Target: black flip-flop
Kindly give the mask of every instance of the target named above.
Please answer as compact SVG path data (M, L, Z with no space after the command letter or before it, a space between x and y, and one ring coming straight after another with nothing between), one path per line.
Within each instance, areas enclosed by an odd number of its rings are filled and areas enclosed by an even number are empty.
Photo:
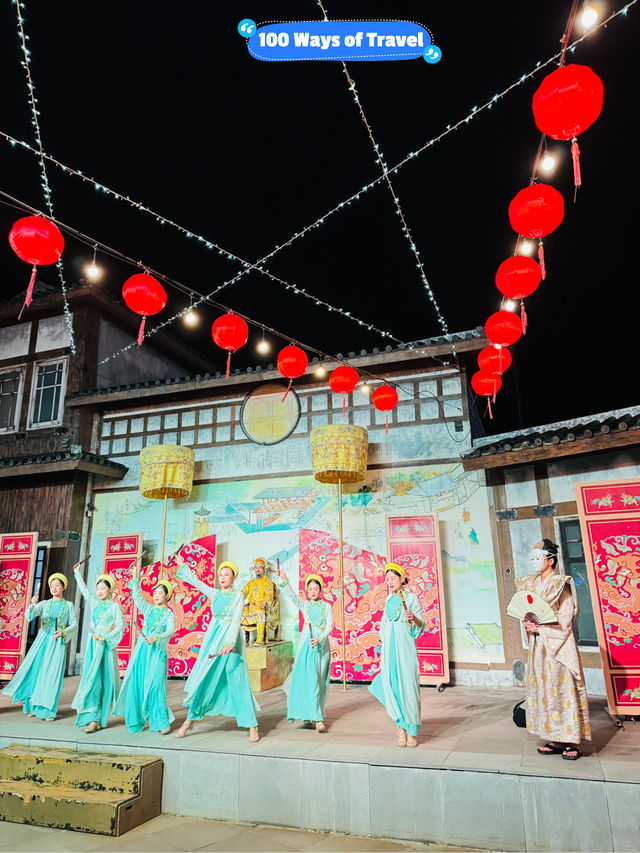
M541 755L545 756L549 755L560 754L564 752L564 747L553 746L550 742L541 747L537 747L537 752Z
M580 758L582 754L577 747L572 747L570 748L565 748L562 752L562 758L566 760L572 760L570 761L576 760ZM567 755L571 752L575 752L577 755Z

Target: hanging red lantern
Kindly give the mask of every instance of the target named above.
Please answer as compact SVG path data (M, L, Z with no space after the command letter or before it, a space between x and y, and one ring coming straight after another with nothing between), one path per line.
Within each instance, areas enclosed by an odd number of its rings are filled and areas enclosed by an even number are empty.
M502 310L491 315L488 319L485 325L485 332L487 337L493 344L503 346L509 346L513 344L521 337L522 331L521 321L513 312Z
M491 398L492 396L494 404L496 395L502 385L502 381L501 376L496 373L491 373L480 370L473 375L471 379L471 384L474 391L480 396L485 396L487 400L490 419L492 419Z
M387 384L384 384L375 389L372 395L372 401L377 410L385 413L385 433L388 434L388 413L394 409L398 402L398 394L395 388Z
M532 106L536 125L541 132L556 140L572 140L572 156L574 171L574 184L577 189L581 184L581 178L579 158L580 153L576 137L590 127L600 115L602 109L604 89L602 80L592 69L585 65L571 64L557 69L544 78L533 97Z
M247 324L243 318L233 313L227 313L217 318L212 325L212 337L215 344L221 348L228 351L228 355L226 369L226 378L229 379L230 363L231 355L236 352L239 348L246 344L249 332Z
M277 362L277 367L280 373L286 378L290 380L286 391L282 399L284 401L291 387L293 379L300 377L305 373L308 365L308 359L306 354L301 348L294 345L288 345L282 349L278 355Z
M564 217L564 200L561 194L550 185L540 183L531 185L518 192L510 204L508 212L511 226L518 234L531 239L540 238L538 252L542 281L546 278L543 243L541 238L553 232L560 224Z
M353 392L359 380L359 374L354 368L348 365L340 365L333 370L329 378L329 385L334 393L343 395L343 415L346 415L346 398L349 393Z
M20 219L13 224L9 236L9 242L11 247L21 260L32 265L32 272L23 306L19 315L19 320L24 309L32 303L32 297L38 265L48 265L56 263L59 259L64 248L64 238L57 226L52 222L40 216L29 216Z
M167 294L163 287L154 277L147 273L137 273L125 281L122 290L123 297L126 304L132 311L142 316L137 342L139 347L143 343L146 318L159 312L165 307L167 300Z
M512 365L512 357L508 348L502 346L498 347L490 345L483 348L478 354L478 364L482 372L487 373L495 373L501 375Z
M524 256L514 256L502 262L497 270L495 281L498 288L505 297L521 301L521 313L522 333L526 334L527 317L524 304L524 298L534 292L540 283L542 274L540 266L531 258Z

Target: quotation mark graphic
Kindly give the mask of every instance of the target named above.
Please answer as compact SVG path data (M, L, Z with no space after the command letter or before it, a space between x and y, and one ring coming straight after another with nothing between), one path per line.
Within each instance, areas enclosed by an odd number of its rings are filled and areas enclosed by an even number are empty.
M422 55L425 61L430 64L434 64L438 62L441 58L442 52L440 48L434 45L432 45L424 50Z
M248 38L256 31L257 27L256 23L251 19L247 18L240 21L237 28L240 35Z

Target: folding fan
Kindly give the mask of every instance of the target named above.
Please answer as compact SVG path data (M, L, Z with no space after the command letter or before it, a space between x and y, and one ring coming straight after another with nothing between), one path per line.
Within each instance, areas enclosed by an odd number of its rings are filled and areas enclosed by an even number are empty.
M526 590L519 590L513 596L507 608L507 614L523 621L528 617L534 617L530 620L539 624L552 623L557 621L557 616L549 605L541 596L534 592L530 592Z

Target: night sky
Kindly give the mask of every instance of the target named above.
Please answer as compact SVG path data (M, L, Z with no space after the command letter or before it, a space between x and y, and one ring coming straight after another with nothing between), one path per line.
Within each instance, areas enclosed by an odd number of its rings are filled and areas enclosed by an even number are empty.
M316 2L158 2L29 2L25 7L44 148L55 157L253 262L380 174L339 62L264 63L252 59L235 27L243 16L257 21L319 19ZM574 206L569 143L548 143L562 159L550 182L565 195L566 220L545 242L547 279L527 301L529 331L516 346L523 427L637 404L637 212L639 195L637 82L640 3L581 44L568 60L591 66L603 79L606 99L600 119L580 137L583 183ZM516 244L506 213L511 198L527 184L539 138L531 110L531 96L551 66L404 167L393 179L432 288L451 331L475 328L500 306L494 273ZM480 3L327 1L329 18L409 18L429 27L444 56L436 66L420 60L352 63L349 68L377 140L390 166L557 52L571 3L556 0ZM387 188L382 184L272 259L267 266L274 273L406 341L441 334ZM49 166L56 218L205 294L235 274L239 265ZM384 347L388 341L253 272L215 296L218 301L329 354ZM0 10L0 64L3 86L1 130L33 142L14 6L5 0ZM0 139L0 189L43 211L37 159ZM507 374L488 433L519 428L513 369ZM206 307L197 332L175 323L172 330L223 367L224 357L211 342L210 327L219 311ZM0 253L3 297L23 291L30 271L6 245ZM92 251L69 237L63 258L68 282L77 282ZM133 267L97 256L108 269L101 286L117 298ZM261 330L253 328L238 366L276 361L254 352ZM6 234L21 213L0 203L0 229ZM185 296L169 288L169 303L159 320L185 305ZM41 269L39 279L56 285L58 276L53 267Z

